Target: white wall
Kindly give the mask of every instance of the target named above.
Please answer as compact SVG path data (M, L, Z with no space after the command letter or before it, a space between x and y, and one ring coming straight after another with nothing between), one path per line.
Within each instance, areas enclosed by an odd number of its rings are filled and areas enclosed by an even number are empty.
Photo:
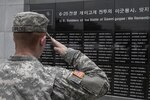
M12 29L11 31L13 19L16 14L16 13L20 12L24 10L24 0L0 0L0 63L4 61L5 59L9 58L9 56L14 54L14 46L12 34Z

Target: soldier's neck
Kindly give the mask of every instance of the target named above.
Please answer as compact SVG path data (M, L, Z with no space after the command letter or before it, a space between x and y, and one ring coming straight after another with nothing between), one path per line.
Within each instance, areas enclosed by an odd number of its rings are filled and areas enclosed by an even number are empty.
M16 56L32 56L36 57L36 53L30 50L24 49L17 49L15 53Z

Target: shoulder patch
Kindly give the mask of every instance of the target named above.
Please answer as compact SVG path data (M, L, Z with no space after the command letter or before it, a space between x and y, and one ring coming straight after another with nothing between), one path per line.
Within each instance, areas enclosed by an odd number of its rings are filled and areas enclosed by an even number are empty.
M71 81L77 84L80 84L85 74L86 73L82 72L76 70L74 71L73 71L67 79L70 81Z
M75 72L74 70L72 74L75 76L76 76L81 79L84 77L85 73L80 71L75 70Z

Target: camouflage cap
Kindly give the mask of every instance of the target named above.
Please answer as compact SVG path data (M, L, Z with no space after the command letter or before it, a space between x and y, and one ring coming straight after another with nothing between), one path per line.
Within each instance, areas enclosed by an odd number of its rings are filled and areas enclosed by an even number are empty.
M12 31L17 33L18 32L47 32L47 28L49 20L42 14L41 14L34 12L23 12L19 13L16 15L14 20L13 23Z

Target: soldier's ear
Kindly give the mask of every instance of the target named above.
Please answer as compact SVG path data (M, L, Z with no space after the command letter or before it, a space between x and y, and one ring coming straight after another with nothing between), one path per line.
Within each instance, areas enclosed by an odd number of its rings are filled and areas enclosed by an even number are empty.
M46 42L46 36L42 36L42 38L40 40L40 44L41 46L45 46Z

